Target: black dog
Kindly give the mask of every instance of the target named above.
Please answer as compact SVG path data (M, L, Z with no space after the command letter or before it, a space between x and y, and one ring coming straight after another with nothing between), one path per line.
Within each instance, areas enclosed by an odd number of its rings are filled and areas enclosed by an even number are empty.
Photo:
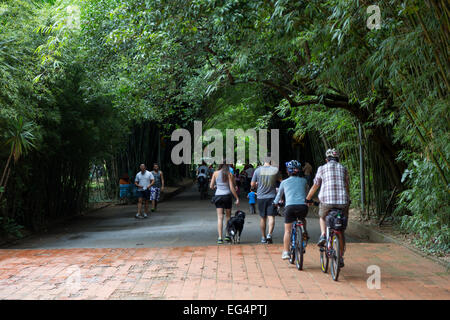
M245 218L245 212L239 210L235 212L235 216L231 217L227 224L227 228L226 229L228 234L232 237L232 241L234 244L239 243L240 243L240 237L244 226Z

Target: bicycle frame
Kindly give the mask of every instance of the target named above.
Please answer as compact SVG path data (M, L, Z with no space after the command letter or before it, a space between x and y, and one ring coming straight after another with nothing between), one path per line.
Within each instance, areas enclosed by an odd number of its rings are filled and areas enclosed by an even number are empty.
M303 256L306 245L306 241L304 239L305 232L304 221L303 219L297 219L297 221L292 224L291 237L290 256L290 263L293 264L295 260L297 267L300 271L303 267ZM296 244L298 239L296 238L298 237L297 232L297 228L300 228L300 232L302 236L301 243L299 247L298 249Z
M321 264L322 270L325 274L328 269L329 260L333 261L332 262L332 267L331 271L333 280L336 281L338 280L340 269L340 260L343 255L345 251L345 241L344 232L340 230L331 229L330 227L327 227L326 242L325 247L320 247L321 259ZM340 253L336 254L336 249L333 244L334 235L337 237L337 246Z
M298 220L292 224L291 237L291 242L292 248L295 248L296 233L296 229L297 227L301 227L303 234L305 233L305 230L303 221L299 220Z

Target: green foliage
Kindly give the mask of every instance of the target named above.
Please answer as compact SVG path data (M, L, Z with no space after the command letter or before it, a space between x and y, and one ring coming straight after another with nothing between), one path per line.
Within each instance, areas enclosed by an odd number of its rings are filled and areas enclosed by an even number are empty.
M19 238L23 237L23 235L21 231L22 229L23 231L24 227L16 223L13 219L9 218L0 217L0 235L6 237L13 236L17 238Z
M450 234L449 230L450 218L450 205L448 193L445 187L439 184L439 177L436 169L430 161L426 160L419 161L413 160L411 165L404 173L403 178L408 188L399 195L397 212L397 219L400 223L400 227L403 231L412 232L417 235L415 242L430 252L435 253L449 253L450 249ZM413 214L404 214L405 211Z

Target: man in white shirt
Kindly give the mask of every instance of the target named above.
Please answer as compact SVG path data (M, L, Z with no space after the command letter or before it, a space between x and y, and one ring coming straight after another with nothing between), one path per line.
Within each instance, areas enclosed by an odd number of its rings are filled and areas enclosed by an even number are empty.
M252 164L250 164L248 169L245 170L247 174L247 177L250 181L252 178L255 170Z
M138 188L138 212L135 217L139 219L148 217L148 213L150 194L150 188L154 183L154 177L152 173L146 170L145 164L140 164L140 172L136 176L135 180L135 184ZM141 216L142 204L143 199L145 201L145 205L144 214Z

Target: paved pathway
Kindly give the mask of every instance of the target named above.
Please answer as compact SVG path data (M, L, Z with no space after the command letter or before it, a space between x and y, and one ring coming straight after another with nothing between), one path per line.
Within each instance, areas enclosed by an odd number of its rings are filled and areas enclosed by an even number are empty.
M122 206L113 206L70 221L63 226L55 228L48 233L30 237L10 247L16 249L52 249L75 248L124 248L198 246L215 245L217 237L217 217L214 205L208 200L199 200L199 194L194 186L176 196L169 201L159 204L158 211L151 214L149 218L141 220L135 219L136 205ZM253 215L249 214L248 200L242 197L240 208L247 213L244 231L241 238L241 244L254 244L259 242L261 235L259 229L259 215ZM308 217L308 228L312 239L317 240L319 236L317 209L313 208ZM274 234L274 242L281 244L284 231L284 217L277 216ZM356 242L356 239L349 238L348 242ZM233 211L237 208L233 206Z
M33 237L11 248L0 250L0 299L275 299L450 299L450 278L445 268L398 245L382 243L358 243L351 238L347 246L346 263L338 282L333 282L329 274L321 273L317 246L312 244L307 247L304 270L300 271L286 261L281 260L281 245L282 219L278 217L274 245L258 244L259 236L256 216L249 215L241 245L215 245L216 230L214 210L208 201L197 201L195 190L189 190L166 203L161 203L160 210L147 220L133 220L134 207L114 207L76 220L66 227L58 229L46 236ZM372 265L379 266L381 273L381 289L369 289L367 285L367 268ZM309 221L309 228L313 239L317 239L317 221L312 215Z
M165 248L116 249L0 250L0 299L258 299L450 299L450 279L441 266L393 244L378 244L350 243L348 247L345 266L338 282L334 282L328 274L323 274L320 269L317 250L313 245L307 248L304 271L300 271L286 261L281 260L279 245L237 245ZM378 265L381 271L381 289L367 289L368 265Z

